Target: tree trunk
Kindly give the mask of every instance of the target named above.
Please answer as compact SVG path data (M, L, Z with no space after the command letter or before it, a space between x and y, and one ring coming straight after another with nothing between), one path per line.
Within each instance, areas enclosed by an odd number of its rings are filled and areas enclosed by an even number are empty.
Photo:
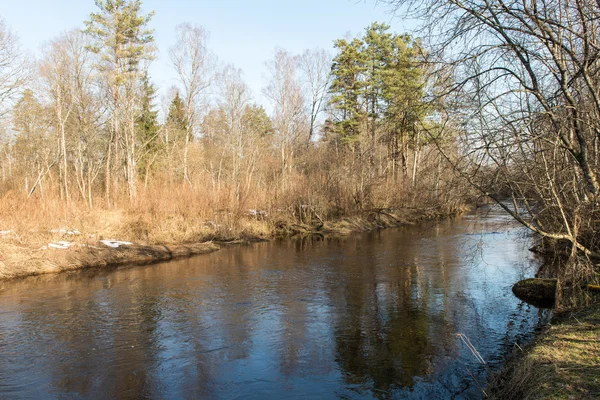
M420 155L420 147L419 143L420 139L420 133L418 130L416 135L415 142L415 147L413 164L412 179L412 185L413 189L416 185L416 182L417 172Z

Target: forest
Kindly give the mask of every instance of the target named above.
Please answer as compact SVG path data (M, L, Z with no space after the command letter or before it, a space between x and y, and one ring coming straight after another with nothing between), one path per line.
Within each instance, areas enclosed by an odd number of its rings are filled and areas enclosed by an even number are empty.
M147 243L182 243L270 236L279 231L294 232L356 215L369 220L382 213L429 211L437 216L457 214L466 205L493 200L543 240L540 249L560 260L547 274L560 277L565 301L591 301L585 285L597 283L600 243L597 236L600 150L599 8L596 2L565 0L539 2L378 0L378 5L422 22L421 28L410 35L392 32L388 24L373 22L358 36L341 38L329 49L311 48L297 55L278 47L264 66L267 83L261 90L267 104L256 103L240 69L220 62L210 46L209 33L202 26L186 23L177 26L177 40L167 53L178 82L161 98L148 68L157 56L153 32L148 26L154 15L138 0L96 0L96 8L80 26L47 42L39 59L31 60L20 49L18 37L5 20L0 26L0 229L4 237L21 244L43 242L49 230L78 230L91 237L110 237Z

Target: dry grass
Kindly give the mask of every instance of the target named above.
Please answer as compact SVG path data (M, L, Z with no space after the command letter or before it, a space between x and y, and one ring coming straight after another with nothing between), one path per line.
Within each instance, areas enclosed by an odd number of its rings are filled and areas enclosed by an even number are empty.
M557 322L552 324L525 353L510 361L504 371L493 380L488 391L493 399L585 399L600 398L600 305L594 305L583 310L559 317Z
M134 205L124 201L114 209L97 208L89 209L86 204L74 202L67 203L58 199L31 199L27 201L22 198L7 196L0 203L0 231L11 231L0 236L0 279L62 271L93 266L148 262L169 259L170 249L165 256L160 246L168 246L172 249L182 249L181 245L195 245L199 243L259 240L264 240L276 236L289 236L312 233L329 234L347 234L353 232L414 223L424 219L432 219L455 213L461 210L444 210L440 207L425 209L371 209L348 216L336 217L334 210L321 207L311 207L302 211L302 204L298 201L287 207L271 203L266 216L250 216L247 210L227 208L218 210L205 198L187 188L170 186L169 190L144 193ZM99 244L100 239L111 239L132 242L136 245L122 255ZM48 244L66 240L75 244L67 250L47 248ZM76 230L81 233L76 235L68 233L51 231L60 229L70 231ZM178 255L186 255L186 249ZM330 217L324 220L321 215Z
M194 168L189 184L168 174L154 173L146 186L141 181L136 201L130 202L124 182L113 198L111 206L107 208L100 183L95 189L92 207L75 192L70 202L59 198L56 177L50 174L47 183L27 199L27 193L8 187L0 193L0 231L11 231L0 236L0 278L37 274L85 266L84 262L54 256L67 251L42 248L62 240L76 243L79 252L89 252L102 238L133 242L137 246L174 245L266 239L279 235L286 236L315 232L340 234L416 222L421 219L431 219L460 212L455 202L433 196L421 187L431 186L424 177L420 188L378 180L370 185L363 185L364 177L354 172L343 162L339 165L331 160L331 155L324 152L322 157L305 164L305 171L288 171L284 181L279 178L274 167L255 172L252 180L243 177L243 190L237 194L231 178L216 181L206 165ZM78 235L50 232L54 230L79 231ZM252 216L248 210L260 210L262 215ZM406 209L416 203L419 209ZM92 256L86 263L95 264Z

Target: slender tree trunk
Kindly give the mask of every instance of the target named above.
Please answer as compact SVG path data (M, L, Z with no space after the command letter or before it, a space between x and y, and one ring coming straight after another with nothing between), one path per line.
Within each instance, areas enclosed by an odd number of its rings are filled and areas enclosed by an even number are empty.
M405 180L408 176L408 159L407 161L408 146L406 142L406 139L404 131L402 131L401 136L400 144L401 148L401 159L403 175L403 176Z
M185 139L183 157L183 176L185 182L186 180L189 184L192 188L192 184L188 174L188 155L190 140L191 133L189 127L187 130L186 128Z
M62 175L65 198L68 204L70 200L68 185L68 167L66 145L65 123L64 120L61 124L61 142L62 164Z
M137 175L136 152L136 142L135 119L133 105L129 111L128 130L128 134L126 134L126 161L127 181L129 198L130 202L134 202L137 197Z
M111 172L111 162L113 145L114 137L114 131L111 130L110 136L108 144L107 149L105 164L105 197L108 209L111 207L111 187L112 183ZM115 121L115 127L118 126Z
M416 182L417 172L420 155L420 147L419 143L420 139L420 133L418 130L415 139L415 147L413 164L412 179L412 185L413 189L416 185Z

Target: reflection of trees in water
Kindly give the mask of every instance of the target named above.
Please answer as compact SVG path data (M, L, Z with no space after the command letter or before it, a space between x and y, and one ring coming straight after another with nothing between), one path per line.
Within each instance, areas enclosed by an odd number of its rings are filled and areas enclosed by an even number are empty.
M330 266L339 270L339 276L346 277L341 286L332 290L331 296L339 313L335 322L337 360L347 383L370 390L375 397L387 397L396 390L415 390L415 386L424 381L434 386L427 388L419 387L416 391L449 394L465 390L463 382L443 377L445 367L453 362L451 355L458 354L456 337L458 316L469 304L451 298L453 292L460 290L462 283L456 273L460 266L456 252L461 247L437 240L428 241L426 247L418 245L423 238L413 235L404 235L402 243L385 243L381 246L348 246L347 258L369 263L368 267L350 271L344 271L348 266ZM389 257L369 253L373 248L391 248ZM446 234L435 227L426 234L434 237Z
M412 388L416 377L424 377L432 373L434 360L444 342L452 341L452 328L446 325L434 326L428 305L429 288L419 275L417 267L411 267L392 284L365 283L354 280L347 281L343 292L335 294L339 297L335 302L346 302L336 322L337 359L348 383L364 385L371 388L375 394L381 392L388 393L394 389ZM415 295L415 287L419 287L419 296ZM442 320L443 315L437 317Z
M429 229L408 229L395 233L375 233L344 238L305 237L298 240L233 248L198 258L152 267L115 271L111 273L56 279L54 284L43 283L43 293L62 293L45 305L25 294L29 287L13 285L20 301L27 304L18 326L0 329L38 343L25 348L27 352L36 352L44 341L53 345L43 363L48 379L57 392L88 396L99 393L106 397L219 397L228 384L241 385L263 383L276 394L288 384L295 390L304 378L333 390L357 390L382 399L406 391L425 398L477 393L477 388L464 368L470 356L454 337L457 332L466 333L479 348L490 331L509 343L531 320L508 304L496 304L497 296L478 286L483 297L473 298L474 268L466 268L465 241L479 240L478 235L464 237L451 223L434 225ZM480 350L485 356L498 352L498 340ZM494 315L515 313L507 325L506 318L494 322ZM0 358L0 371L14 368ZM0 347L13 339L0 337Z

